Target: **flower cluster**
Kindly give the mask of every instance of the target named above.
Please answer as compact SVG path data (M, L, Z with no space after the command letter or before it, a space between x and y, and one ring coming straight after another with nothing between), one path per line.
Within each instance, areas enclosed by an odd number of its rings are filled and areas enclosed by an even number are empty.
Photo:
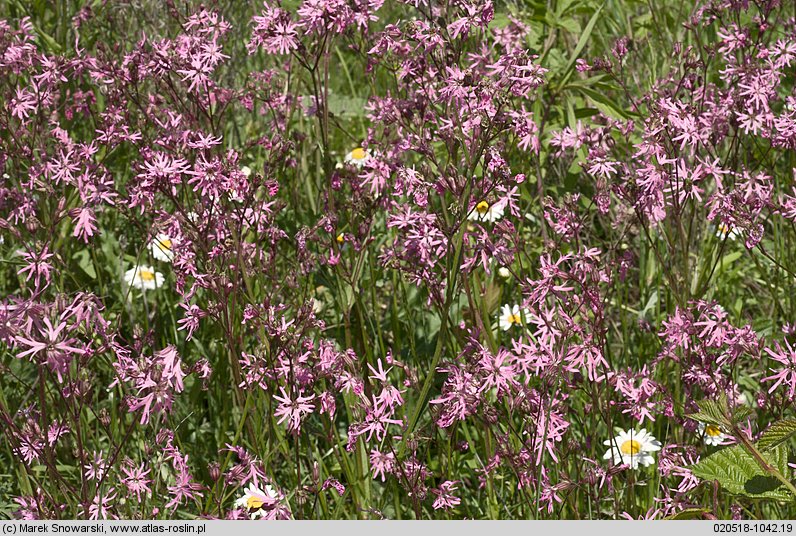
M73 517L92 519L208 518L223 519L557 517L655 518L698 512L705 517L789 514L791 507L752 502L766 498L745 488L701 478L700 460L730 452L788 460L784 443L756 452L796 402L796 323L793 297L796 229L796 128L794 4L775 1L697 1L677 17L650 2L651 18L620 2L611 13L588 2L563 3L554 11L538 2L333 0L265 1L252 12L241 3L155 2L145 14L136 3L97 6L67 1L53 14L0 5L0 422L4 428L0 461L11 473L8 509L18 519ZM783 495L793 487L783 463L764 467ZM620 27L630 34L607 40Z

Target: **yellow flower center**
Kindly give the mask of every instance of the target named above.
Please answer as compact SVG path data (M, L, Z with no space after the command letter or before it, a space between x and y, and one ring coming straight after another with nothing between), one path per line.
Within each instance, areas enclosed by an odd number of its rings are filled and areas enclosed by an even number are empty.
M626 440L620 447L622 454L635 455L641 452L641 444L634 440Z
M158 245L162 248L161 249L167 250L171 250L172 248L172 241L169 239L166 239L158 241Z
M511 324L515 324L520 325L522 322L520 315L511 314L508 318L508 322Z
M147 270L143 270L139 271L139 278L143 281L154 281L155 279L155 273Z
M361 160L365 158L366 156L366 152L363 148L359 147L356 148L351 151L351 155L352 159L357 160Z
M707 425L705 429L706 436L717 437L723 434L720 429L720 428L714 425Z
M724 223L720 223L718 227L719 231L724 234L728 234L730 231L730 229L728 225Z
M265 502L261 498L254 496L250 496L247 500L246 504L248 509L252 510L253 509L255 510L261 508Z
M343 244L345 240L345 237L343 233L339 233L341 234L337 235L336 240L339 244Z
M482 215L486 214L489 209L489 204L485 201L481 201L476 205L476 209L478 213Z

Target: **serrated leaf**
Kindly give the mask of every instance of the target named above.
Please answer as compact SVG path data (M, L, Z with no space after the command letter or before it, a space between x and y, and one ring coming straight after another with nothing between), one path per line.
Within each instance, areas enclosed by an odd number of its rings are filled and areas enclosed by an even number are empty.
M741 446L741 445L737 445L720 450L690 467L694 475L701 479L709 481L718 481L721 487L734 494L754 498L764 498L785 501L790 501L794 499L790 492L775 478L767 474L756 460ZM783 447L777 447L763 455L767 462L783 474L787 474L787 450Z
M722 393L717 400L703 400L696 403L700 411L688 415L689 418L708 424L712 424L721 427L726 430L732 429L734 425L742 421L753 413L752 409L746 406L737 406L731 409L727 399L726 394Z
M698 412L687 415L692 419L708 424L712 424L727 429L732 426L728 416L729 412L726 400L726 397L721 396L719 400L703 400L696 403L699 408Z
M796 419L789 418L778 421L773 424L763 433L758 442L758 448L763 451L767 451L783 445L794 435L796 435Z
M738 406L734 408L731 416L734 423L738 423L744 420L748 417L753 414L753 410L746 406Z

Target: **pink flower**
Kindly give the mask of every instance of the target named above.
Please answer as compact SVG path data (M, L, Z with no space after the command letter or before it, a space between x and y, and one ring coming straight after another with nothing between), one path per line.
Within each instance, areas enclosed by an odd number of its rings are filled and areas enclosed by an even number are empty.
M188 472L187 468L178 468L175 484L171 486L167 486L168 491L172 498L165 506L167 508L174 508L190 500L195 501L204 495L199 491L205 488L199 483L193 481L193 476Z
M136 495L136 500L140 502L142 495L146 496L152 492L148 485L153 481L146 477L152 469L145 469L145 465L143 462L138 466L134 466L132 462L128 460L122 467L122 471L124 475L120 482L132 493Z
M101 519L105 520L109 519L118 519L118 516L110 513L109 509L112 501L117 498L114 488L110 487L105 493L99 492L97 493L88 509L88 518L91 520L97 520Z
M378 450L374 449L370 451L370 464L374 479L380 477L381 481L384 482L387 474L391 474L393 472L395 465L395 458L393 453L383 453Z
M300 431L302 417L313 412L315 406L309 403L315 398L315 394L305 397L300 394L293 401L281 386L280 389L282 396L274 395L274 399L278 401L279 405L275 412L275 416L280 418L277 423L280 424L286 421L288 430L296 433Z
M97 228L95 224L96 220L93 210L87 207L80 208L82 209L77 209L75 216L76 221L74 230L72 236L79 237L86 243L88 243L88 239L93 236Z
M15 91L15 96L9 103L11 114L21 120L26 120L37 108L37 100L35 94L27 89L17 87Z
M120 354L114 364L118 377L111 386L121 382L131 383L137 394L131 398L130 411L136 411L142 409L140 424L148 423L152 414L167 413L171 411L174 394L182 392L184 388L183 380L185 376L179 356L175 347L169 346L150 357L143 357L137 360L131 359L128 355Z
M298 48L298 25L292 20L287 12L279 8L272 8L268 2L264 2L264 9L260 16L253 16L254 27L251 39L247 45L249 53L253 53L259 47L264 48L267 53L284 55Z
M42 321L44 325L37 335L44 340L37 340L20 336L16 336L16 342L28 347L26 350L17 354L17 358L34 357L41 353L46 354L50 353L71 354L84 354L84 349L74 346L79 342L73 338L65 338L67 325L65 321L59 319L59 323L54 326L48 317L44 317Z
M454 495L458 481L452 481L446 480L436 489L431 490L436 496L433 506L434 510L441 509L450 509L461 503L461 499Z
M777 361L784 366L779 369L769 369L776 374L762 379L762 381L776 381L767 392L771 393L781 385L787 386L788 390L788 398L793 401L796 390L796 351L786 339L785 342L786 350L777 342L774 343L774 351L770 348L765 348L765 352L769 354L773 360Z
M45 280L46 284L45 286L49 285L53 266L47 261L55 255L50 253L47 244L40 252L22 251L17 252L29 263L17 272L20 275L27 273L26 282L34 277L35 288L39 289L41 285L41 279Z

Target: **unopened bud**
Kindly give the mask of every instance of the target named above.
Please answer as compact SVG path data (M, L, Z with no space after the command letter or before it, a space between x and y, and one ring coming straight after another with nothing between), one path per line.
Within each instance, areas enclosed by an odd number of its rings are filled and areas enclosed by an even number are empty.
M211 462L208 466L208 470L211 480L216 483L220 477L221 473L219 464L216 462Z
M317 462L318 461L314 462L313 463L312 470L312 474L311 472L313 482L317 484L320 480L320 475L319 466Z

